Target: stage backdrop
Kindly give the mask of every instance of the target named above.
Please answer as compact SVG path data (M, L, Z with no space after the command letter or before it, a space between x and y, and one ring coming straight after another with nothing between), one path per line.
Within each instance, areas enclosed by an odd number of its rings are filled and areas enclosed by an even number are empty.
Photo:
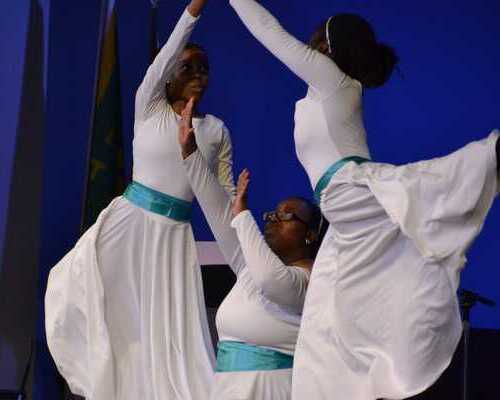
M9 294L14 296L34 289L25 271L38 272L38 346L36 399L54 399L57 385L48 385L53 379L53 366L44 347L42 299L48 271L74 244L79 235L81 203L84 187L97 47L101 0L8 0L1 8L0 116L3 122L0 147L0 278L4 282L8 270L10 282L29 282L28 286L9 286ZM485 137L493 127L500 127L500 1L490 0L472 3L462 0L404 2L396 0L374 1L336 0L262 0L291 32L306 41L317 25L331 15L340 12L358 12L373 23L380 39L393 46L401 57L400 70L384 88L365 92L365 117L374 160L399 164L444 155L471 141ZM305 94L305 86L250 36L225 0L211 0L192 38L207 49L211 64L211 86L203 102L203 109L222 118L232 132L236 174L245 166L252 172L250 203L256 216L274 207L279 200L292 195L312 196L305 174L296 159L292 137L294 102ZM134 94L149 63L150 4L148 0L117 0L120 67L126 166L130 176ZM463 286L500 302L500 268L498 255L500 206L495 204L481 235L468 254L468 264L462 279ZM17 246L10 256L5 250L7 244L25 231L7 222L9 212L22 217L19 205L15 207L10 189L14 182L23 182L27 187L16 186L28 206L32 220L35 236L28 235L31 256L21 255ZM159 0L159 21L160 41L165 41L186 4L180 0ZM477 306L472 315L472 324L476 327L500 328L499 310ZM7 376L9 358L16 358L14 375L18 374L25 354L7 346L1 348L0 376ZM34 105L21 101L23 90L23 73L35 77L30 90L36 100ZM198 211L194 223L197 240L212 240L211 236ZM17 128L34 116L36 123L33 132L40 127L39 135L23 136ZM15 160L31 163L31 168L15 179ZM31 31L38 46L27 47ZM34 148L21 153L31 138ZM33 59L24 55L27 48L32 49ZM18 257L7 269L6 259ZM47 80L43 91L40 85L42 75ZM36 307L31 298L23 307ZM32 320L34 313L22 315ZM33 321L25 326L34 327Z

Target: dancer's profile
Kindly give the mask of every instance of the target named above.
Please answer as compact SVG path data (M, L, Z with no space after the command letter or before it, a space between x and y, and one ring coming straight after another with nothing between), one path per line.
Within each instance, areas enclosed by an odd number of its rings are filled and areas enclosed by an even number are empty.
M280 202L276 210L265 214L266 225L263 236L247 206L247 192L250 180L249 172L245 169L240 175L235 198L231 199L210 170L204 156L198 149L197 138L191 124L191 102L184 111L179 134L179 138L187 174L193 190L227 262L237 277L237 282L220 306L217 315L217 328L219 337L216 374L214 387L210 396L211 400L232 400L236 399L257 400L265 399L286 400L291 399L291 383L293 358L303 306L312 266L326 229L318 207L313 202L297 197L289 198Z
M206 0L192 0L178 22L169 39L149 68L136 94L133 152L133 183L101 213L97 221L82 237L75 246L51 271L46 296L46 330L49 347L58 368L74 393L82 395L88 400L163 400L167 399L204 400L213 383L215 359L207 322L200 270L190 220L192 192L181 158L177 137L181 111L190 98L200 99L208 86L209 68L207 53L199 46L187 43ZM194 124L199 134L199 147L221 185L229 192L233 191L231 142L228 131L221 119L195 111Z
M461 322L455 293L465 261L465 252L479 233L498 190L498 171L499 155L498 132L494 131L486 139L471 143L454 153L445 157L398 167L374 162L370 158L362 115L362 96L364 88L380 87L388 80L397 62L397 56L389 46L378 42L372 27L360 16L341 13L325 20L314 34L309 45L302 43L286 32L274 17L254 0L229 0L231 4L252 34L272 53L308 84L307 96L296 103L294 132L297 155L307 173L323 213L331 224L314 265L295 356L292 397L297 400L309 398L319 400L335 397L352 400L401 399L420 393L432 384L449 364L461 335Z

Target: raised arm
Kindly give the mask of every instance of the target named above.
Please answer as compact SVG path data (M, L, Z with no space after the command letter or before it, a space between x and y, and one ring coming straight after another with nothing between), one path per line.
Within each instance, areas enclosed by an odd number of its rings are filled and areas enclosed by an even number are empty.
M254 0L230 0L230 3L248 29L267 49L310 86L323 95L327 95L331 92L335 91L343 79L345 75L330 58L304 44L289 34L269 12Z
M232 146L230 134L228 129L223 125L222 132L222 137L217 158L217 166L215 171L219 183L230 196L231 200L235 196L236 190L234 183L233 171L232 150Z
M233 212L235 216L231 224L235 228L243 253L246 264L254 282L268 299L278 304L289 307L300 313L304 303L309 277L309 272L302 268L285 265L281 260L270 248L265 241L255 221L246 205L246 196L249 180L249 173L245 170L240 175L236 197L233 203Z
M232 217L230 196L219 183L213 173L210 171L207 163L198 149L183 161L184 163L190 184L211 229L216 239L220 249L226 261L237 276L245 264L245 263L238 238L235 231L231 227L231 221Z
M191 120L193 101L191 100L187 105L182 114L182 120L179 129L179 140L186 170L188 179L220 248L225 259L236 275L244 268L245 263L239 242L235 231L230 226L232 217L231 208L231 197L220 184L215 176L210 170L208 164L197 147Z
M255 284L261 289L266 298L278 304L293 308L293 309L300 313L304 303L309 277L309 273L302 268L287 266L283 263L269 247L265 241L250 211L247 210L240 213L233 219L232 224L236 231L243 253L246 264Z
M166 43L160 51L153 62L149 67L143 80L136 93L135 106L135 116L136 120L140 120L147 119L157 108L165 105L166 99L166 94L165 89L166 83L173 72L180 55L188 41L195 26L206 0L192 0L180 18Z

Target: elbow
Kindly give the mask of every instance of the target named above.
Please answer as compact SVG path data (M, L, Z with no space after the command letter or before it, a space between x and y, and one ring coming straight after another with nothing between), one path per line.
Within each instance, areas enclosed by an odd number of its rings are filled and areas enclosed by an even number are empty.
M270 280L262 279L257 282L256 283L259 288L267 298L273 297L274 293L273 292L273 286Z

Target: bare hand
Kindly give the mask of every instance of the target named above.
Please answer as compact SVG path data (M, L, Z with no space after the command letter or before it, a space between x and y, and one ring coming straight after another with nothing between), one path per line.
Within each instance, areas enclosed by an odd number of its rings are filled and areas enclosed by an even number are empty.
M197 150L197 145L193 127L192 126L192 117L194 104L194 100L195 99L191 98L186 105L182 111L181 116L181 120L179 124L179 143L181 147L182 153L182 158L185 159Z
M248 170L244 169L239 176L237 186L236 195L233 201L233 216L237 216L239 213L248 209L247 202L248 187L250 180L250 174Z
M190 14L194 17L198 17L199 16L207 1L208 0L191 0L190 4L188 6L188 10Z

